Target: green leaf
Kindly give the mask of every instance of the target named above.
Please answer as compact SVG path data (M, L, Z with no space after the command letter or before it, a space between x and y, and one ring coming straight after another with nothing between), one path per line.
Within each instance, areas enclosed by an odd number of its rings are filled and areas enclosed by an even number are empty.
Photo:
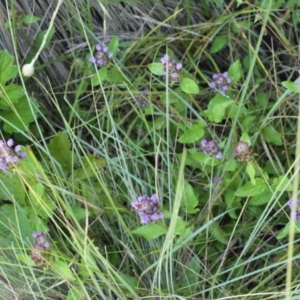
M161 63L150 63L152 64L148 64L148 66L147 66L150 72L155 75L161 76L166 74L166 73L163 69L163 64Z
M156 224L147 224L132 231L133 235L134 234L140 235L147 239L153 239L163 235L167 232L166 228Z
M53 211L54 211L56 207L54 203L47 197L45 195L45 186L39 182L29 187L29 197L31 201L31 204L34 208L39 216L44 219L48 219L49 218L53 215Z
M109 52L112 52L114 56L117 54L119 45L119 40L118 36L114 36L110 41L108 48L109 48Z
M281 192L286 191L291 192L293 189L293 185L289 178L285 176L282 175L277 178L274 178L272 186L276 189Z
M284 87L292 92L296 93L300 93L300 85L298 84L297 83L299 79L294 82L288 81L286 81L282 82L283 87Z
M289 222L285 225L285 226L279 233L277 236L278 239L280 240L286 237L289 233L291 225L291 221ZM299 222L296 221L295 224L295 233L300 233L300 226Z
M12 105L12 103L17 103L22 96L23 98L24 94L23 87L15 84L11 84L11 85L0 87L0 108L2 109L6 109Z
M221 36L217 36L214 40L211 47L210 52L211 53L213 54L218 52L224 48L226 46L227 42L227 36L223 35Z
M249 197L258 195L264 192L267 187L267 186L266 182L262 179L261 178L257 178L256 181L256 185L254 185L250 182L247 183L243 186L239 188L238 189L235 193L236 196L241 197Z
M209 228L210 233L211 233L216 240L225 245L229 244L228 243L228 240L226 232L215 222L213 222Z
M186 222L181 219L179 216L176 220L175 231L175 232L177 235L181 235L184 234L185 230L187 227L187 226Z
M189 78L184 78L180 83L180 87L182 90L183 91L188 94L198 94L199 92L199 88L195 81Z
M66 300L81 300L85 298L85 294L84 289L82 286L78 285L79 286L74 286L70 289L69 289Z
M196 208L199 202L198 198L195 194L192 185L189 184L188 181L184 181L184 191L182 203L185 213L192 214L197 212L198 211Z
M18 70L17 66L13 65L14 60L12 56L5 50L6 51L0 51L0 85L5 85L5 83L14 77L18 74Z
M261 131L263 135L263 136L267 142L278 146L281 146L283 143L282 139L279 133L271 126L265 126Z
M228 70L228 76L232 78L232 82L234 83L239 81L241 79L242 75L243 74L241 65L240 60L236 60L230 67Z
M36 114L38 110L38 105L35 99L31 98L27 99L24 95L13 107L10 107L6 110L2 112L2 116L5 120L4 125L4 130L9 133L22 131L28 128L29 123L31 123L35 119L37 115ZM28 101L30 101L32 105L29 105Z
M198 123L193 125L183 133L180 137L178 141L181 143L193 143L200 140L203 137L204 133L203 125L202 123Z
M207 116L210 121L217 123L221 122L226 116L225 115L225 109L234 103L234 101L223 95L219 93L217 93L214 97L208 104L208 108L205 112L206 117Z
M273 192L268 188L267 187L261 194L254 196L249 200L248 204L254 206L258 206L263 205L269 202L270 202L271 199L273 195Z
M234 192L233 190L229 189L227 189L225 195L225 203L226 203L229 216L233 219L237 219L238 217L236 213L236 210L238 208L242 207L241 206L241 198L237 197L235 197ZM237 208L235 209L232 208Z
M92 78L92 86L95 86L93 87L100 85L100 83L104 83L103 82L107 77L107 68L100 68L97 72Z
M36 16L30 15L26 15L25 17L24 15L23 22L26 24L31 24L37 22L41 20L41 18Z
M65 262L59 261L57 261L52 264L52 270L56 273L63 279L69 281L75 281L76 279L73 274L69 266Z
M78 222L85 218L89 216L89 211L87 209L77 206L71 206L69 207L72 211L70 214L67 210L66 213L66 217L69 218L75 218Z
M43 30L45 31L42 31L38 34L34 43L37 50L38 49L39 49L42 44L43 40L44 37L47 31L48 30ZM50 31L47 37L46 42L43 48L44 48L48 47L54 35L56 30L54 26L53 26Z
M0 174L0 199L3 200L9 200L14 202L15 201L20 205L25 204L25 190L23 185L17 173L12 173L8 171L4 172L2 171Z
M247 173L250 178L252 184L255 185L256 185L255 174L256 173L255 168L252 162L248 162L246 167L246 171Z
M68 138L64 133L60 132L57 135L52 138L48 146L48 148L50 152L53 157L61 166L63 170L67 173L71 171L72 165L72 155L71 146L70 142Z
M88 157L84 157L81 161L81 166L80 168L75 170L74 172L74 176L76 180L81 180L91 178L96 176L100 170L104 168L106 162L104 158L97 158L94 156L86 156Z

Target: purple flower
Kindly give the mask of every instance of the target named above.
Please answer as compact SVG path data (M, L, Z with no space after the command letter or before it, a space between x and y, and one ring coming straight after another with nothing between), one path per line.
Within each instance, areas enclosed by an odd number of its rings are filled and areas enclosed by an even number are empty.
M293 204L294 202L295 204L295 211L292 211L291 219L292 218L294 220L300 220L300 200L298 199L294 200L293 202L293 200L289 200L287 203L287 204L292 210Z
M9 164L12 163L17 163L18 160L26 157L26 153L25 152L21 152L21 147L22 146L18 145L13 149L14 142L13 139L10 139L6 142L0 139L0 169L5 170L9 168Z
M222 158L222 154L219 147L218 146L218 142L215 140L210 140L202 139L200 149L203 153L207 155L216 157L216 158L220 159Z
M236 144L235 149L235 153L238 160L244 162L248 162L252 160L253 158L253 149L248 143L243 141L240 141Z
M150 103L146 97L148 93L148 90L146 89L142 91L140 95L135 98L135 101L138 106L142 108L145 108L149 106L150 104Z
M154 194L150 197L146 195L138 197L137 201L131 203L131 205L138 213L141 219L141 223L151 223L156 220L161 219L165 216L164 215L163 213L158 212L158 201L157 196L158 195Z
M182 68L182 63L176 63L176 61L174 60L170 60L170 58L168 54L165 54L160 60L163 65L163 71L167 73L169 78L169 81L172 83L179 83L180 79L180 71Z
M30 255L35 264L42 267L47 267L50 256L49 252L47 251L50 247L50 244L46 235L42 232L33 232L32 235L35 239L33 247L30 252Z
M225 94L228 90L229 87L227 86L231 83L232 79L229 77L228 76L228 72L224 72L224 73L217 74L213 74L212 79L213 77L213 81L209 83L209 85L212 89L213 87L214 92L220 92L223 94Z
M112 52L108 52L108 48L106 45L100 46L102 45L98 44L96 45L96 49L93 56L89 59L90 62L97 65L98 66L104 66L108 64L109 60L113 57L113 53Z

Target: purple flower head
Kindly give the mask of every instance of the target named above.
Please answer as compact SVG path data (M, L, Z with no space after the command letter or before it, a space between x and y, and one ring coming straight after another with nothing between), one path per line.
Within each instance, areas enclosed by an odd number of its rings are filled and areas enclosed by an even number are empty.
M137 211L141 219L141 223L151 223L156 220L161 219L165 216L164 215L163 213L158 212L158 201L157 196L158 195L154 194L150 197L146 195L138 197L138 201L132 202L131 206Z
M113 56L113 54L112 52L108 52L108 46L104 45L102 46L99 44L97 44L95 48L96 48L94 55L88 60L92 63L95 64L100 67L103 66L107 65L109 61Z
M176 63L176 61L175 60L171 60L169 55L167 54L165 54L160 60L163 65L163 71L167 73L169 80L172 83L179 83L180 79L180 71L182 68L182 63Z
M232 79L229 77L228 76L228 72L224 72L224 73L217 74L213 74L212 79L213 77L213 81L209 83L209 85L212 89L213 87L214 92L220 92L223 94L225 94L228 90L229 87L227 86L231 83Z
M46 251L50 248L50 244L46 235L42 232L33 232L32 235L35 238L33 247L30 252L30 255L35 264L42 267L46 267L49 263L48 263L50 256L50 255L49 251Z
M201 151L205 154L209 156L213 156L219 159L223 158L222 157L222 154L219 147L218 146L218 142L215 140L210 140L202 139L201 143L200 150Z
M300 200L298 199L294 200L293 202L293 200L289 200L287 203L287 205L292 209L295 202L295 211L292 211L291 216L292 219L295 220L300 220Z
M19 159L22 159L26 157L26 153L22 152L21 151L21 147L20 145L16 145L14 149L13 147L14 143L13 139L10 139L6 142L0 139L0 169L4 170L8 169L11 163L17 163Z
M150 106L150 103L146 97L148 93L148 91L149 90L145 89L141 92L141 94L136 97L135 96L135 101L138 106L142 108L146 108L146 107Z
M244 162L248 162L252 160L253 158L253 149L247 142L241 141L237 143L235 147L235 153L238 160Z

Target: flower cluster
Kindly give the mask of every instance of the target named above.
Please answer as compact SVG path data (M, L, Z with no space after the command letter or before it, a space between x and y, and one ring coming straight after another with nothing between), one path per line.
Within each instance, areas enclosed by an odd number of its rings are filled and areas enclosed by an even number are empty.
M145 108L149 106L150 104L150 102L144 97L148 94L148 90L146 89L141 92L141 95L137 96L135 99L136 104L140 107L143 108Z
M90 62L95 64L100 67L103 66L107 65L109 61L113 56L113 54L112 52L108 52L108 46L104 45L105 46L101 46L100 44L96 44L96 49L93 56L89 59Z
M22 146L18 145L13 149L13 145L14 143L13 139L9 139L6 143L2 140L0 140L0 169L5 170L9 168L9 164L11 163L15 163L20 159L22 159L26 157L26 153L22 152L21 151L21 147Z
M146 195L138 197L138 201L132 202L131 206L137 211L141 219L141 223L151 223L156 220L164 218L164 214L158 212L158 201L157 196L158 195L154 194L150 197L146 196Z
M293 204L294 201L295 203L295 210L292 214L291 218L294 220L300 220L300 200L298 199L294 200L296 201L290 200L288 201L287 204L292 210Z
M253 148L246 142L240 141L240 143L239 141L235 147L235 153L238 160L244 162L248 162L252 160L253 156Z
M218 142L215 140L210 140L202 139L200 149L203 153L207 155L216 157L216 158L220 159L222 158L222 154L219 147L218 146Z
M40 232L33 232L32 235L34 237L35 241L34 240L34 245L30 253L30 256L37 266L45 267L48 265L49 259L50 258L49 253L45 250L48 250L50 246L48 239L44 233Z
M182 63L176 63L175 60L170 60L170 58L168 54L165 54L160 60L163 65L163 71L167 73L169 78L169 81L172 83L178 83L180 80L180 71L182 68Z
M231 83L232 79L229 77L228 76L228 72L224 72L224 73L217 74L213 74L212 79L213 77L213 81L209 83L209 86L216 92L220 92L224 94L227 92L229 87L227 86Z

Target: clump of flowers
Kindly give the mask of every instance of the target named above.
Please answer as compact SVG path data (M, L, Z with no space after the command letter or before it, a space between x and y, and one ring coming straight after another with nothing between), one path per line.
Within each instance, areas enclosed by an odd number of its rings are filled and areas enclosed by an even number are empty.
M300 200L296 199L297 200L289 200L287 203L288 206L292 209L294 203L295 201L295 209L294 213L292 210L292 212L291 218L294 220L300 220Z
M107 65L109 61L113 56L113 54L112 52L108 52L108 46L105 45L101 46L100 44L96 44L96 49L93 56L89 59L90 62L95 64L100 67L103 66Z
M131 203L131 205L138 213L141 219L141 223L151 223L156 220L164 218L164 214L160 212L158 212L158 199L156 194L153 194L150 198L146 195L138 197L138 200Z
M41 232L33 232L32 235L34 237L35 241L34 240L34 245L30 253L30 256L37 266L45 267L49 264L50 254L47 250L50 248L50 244L45 234Z
M163 71L166 72L169 78L169 81L172 83L178 83L180 80L180 71L182 68L182 63L176 63L176 61L175 60L171 60L168 54L165 54L160 60L163 65Z
M22 146L18 145L13 148L14 143L13 139L10 139L6 142L0 139L0 169L5 170L9 168L9 164L12 163L17 163L19 159L22 159L26 157L26 153L22 152L21 151L21 147Z
M252 160L253 156L253 149L247 142L241 141L237 143L235 147L235 153L238 160L244 162L248 162Z
M220 92L224 94L228 91L229 85L231 83L232 79L228 76L228 72L223 72L225 73L213 74L212 79L213 77L213 81L209 83L209 86L216 92Z
M215 140L210 140L202 139L201 143L200 150L201 151L205 154L209 156L213 156L219 159L223 158L222 157L222 152L221 152L219 147L218 146L218 142Z
M148 92L148 90L146 89L142 91L140 95L135 98L135 101L138 106L142 108L145 108L149 106L150 104L150 103L145 97L147 96Z

